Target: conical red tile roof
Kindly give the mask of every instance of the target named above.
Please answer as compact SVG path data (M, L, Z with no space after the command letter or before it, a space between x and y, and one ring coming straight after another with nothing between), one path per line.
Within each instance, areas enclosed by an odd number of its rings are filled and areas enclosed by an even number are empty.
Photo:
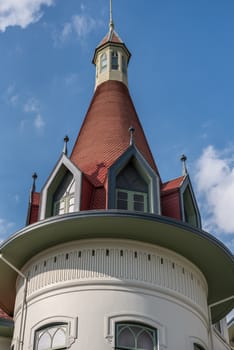
M114 81L106 81L97 87L75 144L70 158L88 178L94 186L102 186L106 178L108 169L124 152L129 146L130 138L129 127L133 126L135 130L134 137L135 144L144 157L152 168L158 173L158 171L145 136L127 87L122 82Z
M109 42L114 43L123 44L123 42L122 40L119 36L114 30L110 30L105 36L102 40L98 46L99 47Z

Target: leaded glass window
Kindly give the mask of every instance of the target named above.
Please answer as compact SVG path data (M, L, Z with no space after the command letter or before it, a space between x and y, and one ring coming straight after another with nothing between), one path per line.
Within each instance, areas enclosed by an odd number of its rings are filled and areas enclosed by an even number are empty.
M34 350L59 350L66 349L67 341L67 324L56 324L51 326L43 328L37 331L36 334L35 345Z
M157 333L156 329L143 325L139 324L129 323L117 323L116 328L116 342L115 346L117 350L157 350Z
M118 70L118 53L117 51L113 51L112 54L112 59L111 66L113 70Z

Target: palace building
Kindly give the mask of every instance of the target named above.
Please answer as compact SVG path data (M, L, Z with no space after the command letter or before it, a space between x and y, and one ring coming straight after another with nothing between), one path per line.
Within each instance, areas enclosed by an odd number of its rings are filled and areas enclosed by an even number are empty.
M56 350L60 349L87 350L221 350L230 349L227 326L224 317L234 307L233 256L227 248L211 234L203 231L198 207L190 178L186 166L186 157L182 155L183 174L178 178L163 182L132 100L128 85L128 64L131 57L130 52L114 28L111 3L109 31L95 49L93 63L96 67L95 91L70 156L67 150L68 136L64 140L64 150L40 192L36 191L36 174L33 175L33 184L30 197L26 227L8 238L0 247L0 350Z

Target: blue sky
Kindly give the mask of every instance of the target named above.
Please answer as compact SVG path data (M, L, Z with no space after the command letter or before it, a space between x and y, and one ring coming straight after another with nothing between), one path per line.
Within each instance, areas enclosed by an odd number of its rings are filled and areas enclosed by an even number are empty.
M200 207L203 220L203 227L215 235L234 252L234 141L233 137L234 123L234 20L234 0L198 0L194 1L182 0L127 0L113 1L115 28L130 50L132 57L129 67L129 88L163 181L182 175L180 157L184 152L188 158L187 164ZM67 133L70 138L69 146L71 150L92 96L94 88L95 71L91 61L96 46L108 30L109 0L20 0L1 0L0 5L0 118L1 122L0 173L0 241L25 225L31 178L33 171L38 172L37 190L41 189L61 153L63 146L63 138Z

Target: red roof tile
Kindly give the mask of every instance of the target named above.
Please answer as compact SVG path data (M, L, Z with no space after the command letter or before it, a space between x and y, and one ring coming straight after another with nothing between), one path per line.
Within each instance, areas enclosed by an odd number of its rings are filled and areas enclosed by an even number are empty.
M119 45L119 43L123 44L123 41L122 40L116 32L112 30L110 30L105 36L102 40L98 46L99 47L109 42L114 43L118 43Z
M169 181L162 184L161 191L165 193L166 192L174 190L179 188L182 184L185 177L184 176L180 176L182 177L179 177L175 179Z
M158 173L158 171L145 136L127 87L123 83L116 81L107 81L98 86L93 97L79 134L75 144L70 158L87 177L94 186L98 187L102 186L106 178L108 169L126 150L129 146L130 138L129 127L133 126L135 130L134 139L136 146L154 170Z

